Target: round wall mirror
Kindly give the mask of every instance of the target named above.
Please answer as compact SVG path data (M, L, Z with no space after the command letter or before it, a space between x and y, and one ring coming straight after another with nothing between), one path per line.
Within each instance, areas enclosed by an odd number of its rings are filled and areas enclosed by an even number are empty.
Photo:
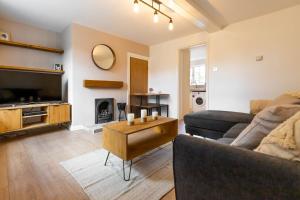
M99 44L101 45L96 45L93 49L92 54L92 58L95 65L100 68L104 70L108 70L112 68L114 64L116 59L115 54L112 49L108 46L104 44Z

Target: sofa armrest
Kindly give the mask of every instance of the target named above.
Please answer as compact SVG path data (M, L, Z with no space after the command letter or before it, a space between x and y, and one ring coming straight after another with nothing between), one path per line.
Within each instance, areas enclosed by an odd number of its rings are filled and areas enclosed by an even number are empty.
M251 151L220 144L216 142L209 141L196 138L189 136L181 135L176 138L174 145L174 151L173 153L174 159L173 163L176 195L176 200L183 200L187 199L192 200L200 199L205 200L221 200L225 199L230 200L253 200L264 199L281 200L300 199L300 167L298 163L269 156Z
M259 112L269 105L272 101L273 100L251 100L250 103L250 113L254 115L258 114Z

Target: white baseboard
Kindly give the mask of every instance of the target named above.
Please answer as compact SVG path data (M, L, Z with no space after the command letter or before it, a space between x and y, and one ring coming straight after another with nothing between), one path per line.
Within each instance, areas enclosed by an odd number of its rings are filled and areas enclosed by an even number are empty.
M80 125L71 125L69 128L70 131L84 130L91 133L95 134L96 133L102 132L103 127L104 125L116 122L118 121L113 121L111 122L100 124L96 124L88 126Z
M84 130L86 130L86 127L82 125L71 125L69 128L70 131Z

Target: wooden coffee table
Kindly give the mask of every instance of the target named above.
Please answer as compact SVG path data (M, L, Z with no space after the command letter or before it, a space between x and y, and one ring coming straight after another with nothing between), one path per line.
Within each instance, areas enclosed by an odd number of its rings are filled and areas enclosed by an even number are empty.
M147 122L143 123L140 122L140 119L135 119L135 124L131 126L127 125L127 121L118 122L106 125L103 128L103 148L108 151L107 157L104 165L106 165L108 158L111 152L118 157L123 160L123 178L125 181L129 181L131 172L132 162L133 159L146 153L147 152L156 148L171 141L173 141L178 134L178 120L176 119L164 117L160 117L156 120L152 120L152 117L148 117ZM126 178L125 173L125 161L130 161L130 165L128 178Z

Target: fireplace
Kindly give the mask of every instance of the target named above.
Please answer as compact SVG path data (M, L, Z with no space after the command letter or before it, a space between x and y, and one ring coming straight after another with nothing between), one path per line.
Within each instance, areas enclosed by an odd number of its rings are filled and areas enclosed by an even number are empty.
M110 122L114 120L114 99L112 98L105 98L101 99L95 99L95 123L98 124Z

